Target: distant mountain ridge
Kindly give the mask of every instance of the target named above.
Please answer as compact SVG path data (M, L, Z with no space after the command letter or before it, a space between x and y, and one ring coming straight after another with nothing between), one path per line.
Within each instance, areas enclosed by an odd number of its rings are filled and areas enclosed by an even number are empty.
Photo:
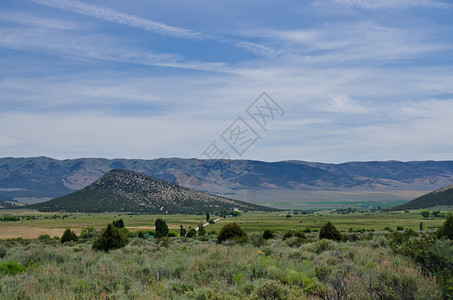
M394 210L418 209L429 208L439 206L449 206L453 207L453 185L451 185L429 193L415 199L405 204L395 207Z
M44 202L26 206L41 211L58 211L94 213L107 212L137 212L160 213L191 213L224 210L231 211L235 209L270 211L274 209L209 194L183 187L149 176L132 171L117 169L113 169L93 183L79 191Z
M60 160L42 157L32 158L0 158L0 200L14 200L26 203L40 202L71 193L87 186L95 181L112 169L127 169L201 191L232 198L241 199L256 203L272 202L276 196L275 192L293 192L295 201L305 194L298 191L311 191L376 192L378 199L381 192L410 191L406 194L395 194L397 199L410 200L421 194L453 184L453 161L425 161L403 162L396 161L374 162L352 162L337 164L297 161L266 162L249 160L209 160L170 158L163 158L151 160L87 158Z

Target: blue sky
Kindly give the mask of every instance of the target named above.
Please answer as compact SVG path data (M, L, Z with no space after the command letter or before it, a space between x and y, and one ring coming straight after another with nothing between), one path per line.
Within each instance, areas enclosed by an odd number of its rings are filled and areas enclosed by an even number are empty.
M310 161L337 162L364 160L453 160L453 1L419 0L206 1L29 0L14 0L0 3L0 156L47 156L56 158L99 157L116 158L203 157L202 153L213 141L233 159L243 158L270 161L297 159ZM261 137L239 157L220 136L240 116ZM246 109L265 90L285 112L270 122L266 132L247 115Z

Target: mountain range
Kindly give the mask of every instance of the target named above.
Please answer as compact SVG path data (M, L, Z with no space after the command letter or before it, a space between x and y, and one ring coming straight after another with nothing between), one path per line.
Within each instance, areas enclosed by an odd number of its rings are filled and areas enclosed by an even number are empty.
M156 178L133 171L114 169L109 172L88 186L76 192L47 201L26 206L41 211L59 211L96 213L117 211L157 213L189 213L223 211L232 211L236 209L247 210L272 211L272 208L257 205L230 199L197 191L161 180Z
M163 158L151 160L88 158L58 160L45 157L23 158L10 158L0 158L0 200L17 201L23 203L35 203L66 195L83 188L94 182L113 169L121 169L134 171L200 191L248 202L272 205L283 208L287 205L301 205L297 208L305 208L306 203L372 201L401 204L431 191L453 184L453 161L418 161L406 162L394 161L350 162L338 164L298 161L267 162L248 160L209 160L170 158Z

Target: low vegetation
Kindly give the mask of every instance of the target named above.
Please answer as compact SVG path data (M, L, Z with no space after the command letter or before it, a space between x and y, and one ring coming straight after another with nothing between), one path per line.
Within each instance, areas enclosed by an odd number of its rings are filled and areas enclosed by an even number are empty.
M92 227L84 228L76 241L60 243L60 239L46 237L32 240L14 239L0 241L0 294L2 299L39 299L60 298L63 292L66 299L296 299L445 299L453 295L453 244L449 235L452 229L453 217L450 213L437 230L413 230L374 232L370 230L355 230L340 232L334 221L320 224L319 230L310 230L303 224L284 231L275 231L265 228L266 223L262 224L262 230L246 233L239 222L223 223L218 235L213 234L209 224L206 235L200 236L194 228L178 226L181 237L169 230L165 218L154 219L155 233L162 232L158 238L143 232L133 233L124 228L117 228L110 222L102 232Z

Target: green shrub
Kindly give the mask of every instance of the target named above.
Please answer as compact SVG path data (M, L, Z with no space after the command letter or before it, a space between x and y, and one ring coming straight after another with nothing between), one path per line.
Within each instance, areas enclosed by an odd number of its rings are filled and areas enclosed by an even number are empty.
M319 234L319 239L327 239L340 241L341 239L341 234L332 223L328 222L320 229Z
M296 231L294 234L294 236L301 239L305 239L307 238L305 234L304 233L300 231Z
M319 254L327 250L329 250L333 249L332 244L333 243L329 240L324 239L320 240L315 244L313 250L318 254Z
M266 244L267 239L264 239L263 235L259 234L251 234L249 238L249 240L255 248L256 247L260 247Z
M194 228L190 228L187 233L186 236L186 237L191 238L195 237L196 235L197 237L197 233L195 229Z
M274 237L274 235L271 230L267 229L263 232L263 238L267 240L269 239L273 239Z
M51 240L51 239L50 235L46 234L43 234L39 236L38 239L39 240Z
M294 233L290 230L286 232L285 232L282 238L283 241L294 236Z
M96 237L100 234L99 233L94 227L91 226L84 229L83 228L79 237L80 238L87 239Z
M168 237L177 237L177 233L173 232L169 232L168 235Z
M417 290L417 283L415 277L411 274L393 274L389 271L385 271L377 275L376 281L373 286L375 291L378 296L378 299L415 299L416 294Z
M452 240L453 240L453 214L450 212L447 216L445 221L441 228L439 228L437 232L437 236L440 238L446 238Z
M94 242L92 248L99 251L104 251L106 252L110 250L121 248L127 245L129 239L115 227L111 224L108 224L106 228L98 238Z
M72 231L70 229L66 229L62 237L61 238L61 243L69 242L72 241L76 242L78 239L77 235Z
M395 228L399 231L403 231L404 229L404 227L402 226L398 226Z
M429 211L422 211L421 213L422 217L427 218L429 217L430 213Z
M0 272L9 275L13 275L21 273L25 271L26 269L25 267L21 265L16 262L5 262L0 264Z
M305 233L310 233L313 231L311 229L307 227L308 228L306 228L302 231Z
M226 224L220 231L220 232L217 239L219 244L223 241L232 240L246 237L247 235L240 227L239 225L234 222L232 223Z
M6 256L7 252L7 248L2 244L0 244L0 258L2 258Z

